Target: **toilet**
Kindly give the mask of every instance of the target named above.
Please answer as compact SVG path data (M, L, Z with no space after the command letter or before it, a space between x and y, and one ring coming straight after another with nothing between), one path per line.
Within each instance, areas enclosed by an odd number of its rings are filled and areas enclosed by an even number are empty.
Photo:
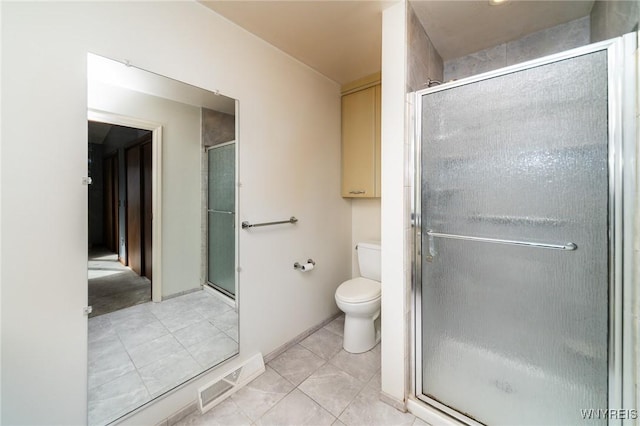
M376 321L380 314L381 300L381 259L379 243L358 243L356 247L359 267L361 276L344 282L336 289L335 298L337 305L345 314L343 346L344 350L351 353L361 353L372 349L380 339L380 334L376 326Z

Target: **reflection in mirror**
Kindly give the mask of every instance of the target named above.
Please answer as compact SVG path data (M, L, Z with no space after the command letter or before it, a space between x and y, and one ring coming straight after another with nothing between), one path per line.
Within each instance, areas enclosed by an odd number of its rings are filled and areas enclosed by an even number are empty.
M231 298L235 300L235 265L234 261L235 233L234 225L235 221L235 142L227 142L218 144L207 148L208 184L208 209L207 213L208 225L208 243L207 284Z
M92 307L89 320L88 353L88 424L105 426L238 353L237 246L236 139L236 100L89 53L88 59L88 167L91 180L88 191L88 305Z

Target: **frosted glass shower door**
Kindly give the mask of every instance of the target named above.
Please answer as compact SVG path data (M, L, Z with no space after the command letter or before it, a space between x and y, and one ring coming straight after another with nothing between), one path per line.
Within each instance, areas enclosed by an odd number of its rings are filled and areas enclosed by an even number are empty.
M213 147L208 150L208 256L207 280L209 284L229 296L234 298L236 293L235 286L235 142Z
M422 394L430 400L487 425L561 425L584 424L581 409L608 409L608 255L608 102L607 51L603 50L421 95L421 203L421 286L419 296L422 368L421 377ZM606 424L606 420L588 420L589 425Z

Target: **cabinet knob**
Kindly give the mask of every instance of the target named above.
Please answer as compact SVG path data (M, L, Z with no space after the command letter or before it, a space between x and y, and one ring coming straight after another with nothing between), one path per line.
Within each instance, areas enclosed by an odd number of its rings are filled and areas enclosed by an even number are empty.
M367 192L364 190L352 190L348 192L351 194L364 194Z

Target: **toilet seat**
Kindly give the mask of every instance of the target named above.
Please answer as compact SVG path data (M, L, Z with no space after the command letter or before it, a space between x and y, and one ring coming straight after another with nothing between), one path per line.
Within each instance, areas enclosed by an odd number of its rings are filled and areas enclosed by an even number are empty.
M361 277L358 277L353 279L346 281L340 285L336 291L336 297L347 303L361 303L370 301L380 297L381 295L381 287L380 282Z

